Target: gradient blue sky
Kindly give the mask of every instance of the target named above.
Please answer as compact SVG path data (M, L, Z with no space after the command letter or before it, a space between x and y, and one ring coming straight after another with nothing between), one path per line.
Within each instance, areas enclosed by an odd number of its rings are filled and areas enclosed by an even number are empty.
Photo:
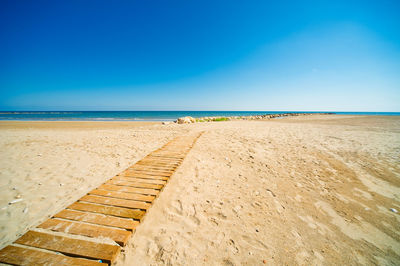
M0 110L278 110L382 111L400 111L400 1L178 1L3 1L0 6Z

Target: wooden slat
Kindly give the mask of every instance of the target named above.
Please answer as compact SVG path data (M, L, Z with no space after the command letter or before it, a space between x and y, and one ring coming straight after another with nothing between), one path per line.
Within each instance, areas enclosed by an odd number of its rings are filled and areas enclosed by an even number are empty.
M162 172L173 172L175 168L171 167L159 167L152 165L134 165L124 170L127 171L131 171L135 170L140 171L146 170L144 171Z
M183 160L182 156L175 157L175 156L170 158L162 156L156 155L157 151L149 154L145 157L142 159L146 159L148 158L153 159L157 159L154 157L158 156L162 158L159 159L163 160L168 161L173 161L178 162Z
M153 184L143 183L137 182L133 182L121 180L116 179L112 179L107 182L107 183L116 185L129 186L140 188L160 189L164 188L163 187L163 185Z
M142 219L146 211L118 207L101 205L88 203L78 202L74 203L68 207L70 209L90 212L99 213L120 217L130 218L138 220Z
M188 148L191 143L187 142L185 143L171 143L164 145L163 150L166 149L183 150L188 149Z
M172 168L177 169L175 168L179 167L179 163L177 162L163 162L157 161L159 162L148 160L143 160L145 161L140 161L138 162L134 165L131 167L135 166L142 167L148 166L160 168Z
M9 245L0 251L0 262L15 265L73 265L92 266L96 266L107 265L107 263L101 263L97 261L79 258L70 257L65 255L52 253L26 247L15 246Z
M160 171L152 169L127 169L129 170L125 170L124 173L129 174L139 174L152 175L159 176L159 175L168 177L171 176L174 171Z
M138 194L122 192L114 191L110 191L98 189L92 191L88 194L93 195L95 195L111 197L118 198L133 200L149 202L152 202L155 198L154 196Z
M157 157L153 157L150 155L149 155L145 157L140 161L153 161L162 164L162 163L173 164L180 164L183 160L184 159L169 158Z
M177 169L179 165L171 164L157 164L149 162L141 162L137 164L139 165L137 166L145 167L149 167L164 168Z
M109 238L113 240L120 245L124 246L128 240L132 232L127 230L96 225L73 221L62 220L51 218L46 221L38 226L38 228L48 229L54 231L85 236L92 237L102 237Z
M121 207L136 209L141 209L145 210L149 208L150 204L145 202L132 200L120 199L116 198L108 197L93 195L87 195L82 197L79 201L83 201L88 202L114 206Z
M141 161L137 162L137 164L142 165L150 165L161 166L165 166L178 167L180 163L181 162L169 161L164 161L148 159L142 159Z
M127 170L122 173L124 175L132 175L145 176L155 178L165 177L168 178L173 174L171 173L165 173L150 171L134 171Z
M147 179L160 180L162 180L167 181L169 177L157 175L152 175L136 174L129 174L123 173L119 175L116 176L136 177L135 178Z
M178 167L169 167L165 166L161 167L162 166L148 165L141 165L135 164L137 165L128 168L128 170L153 170L160 171L173 172Z
M161 152L155 152L157 153L152 153L151 156L154 157L171 158L179 159L183 159L184 157L184 155L180 154L165 153Z
M181 147L175 146L168 146L168 145L163 147L165 148L160 151L167 152L179 152L177 153L187 152L189 150L187 146L186 147L182 146Z
M147 165L152 164L156 165L169 166L179 166L181 163L181 161L163 160L158 160L155 158L145 158L139 162Z
M101 186L100 185L99 189L111 190L114 191L125 192L141 194L157 196L159 194L159 190L149 189L134 188L132 187L118 186L105 184Z
M176 151L170 150L170 151L162 149L161 150L155 151L150 154L152 155L163 154L175 156L180 156L185 152L181 151Z
M53 216L56 218L61 218L70 220L81 221L94 224L103 225L121 228L134 231L139 222L129 219L106 215L78 211L66 209Z
M153 165L148 164L150 165L134 165L126 169L126 171L139 170L148 170L156 172L172 172L178 167L162 166L156 166L152 164Z
M119 180L124 181L135 182L151 184L165 185L167 181L155 179L146 179L134 177L126 176L116 176L112 179L115 180Z
M33 231L29 231L21 237L15 241L15 243L40 248L56 251L69 255L80 256L99 260L103 260L107 262L113 262L120 251L120 246L114 245L99 243L78 239L69 238L61 236L38 232Z
M173 149L162 149L164 150L156 151L155 154L167 154L177 156L177 155L180 156L184 155L184 154L189 151L188 150L184 150L176 151Z
M136 165L136 168L146 169L151 168L149 169L166 170L175 170L179 167L176 165L159 164L149 163L141 163Z
M182 157L184 153L183 151L163 150L164 149L160 150L159 150L151 153L151 155L163 154L175 156Z
M134 171L147 172L164 173L171 175L175 170L176 169L168 168L170 169L164 168L158 168L150 166L137 166L129 168L125 171Z

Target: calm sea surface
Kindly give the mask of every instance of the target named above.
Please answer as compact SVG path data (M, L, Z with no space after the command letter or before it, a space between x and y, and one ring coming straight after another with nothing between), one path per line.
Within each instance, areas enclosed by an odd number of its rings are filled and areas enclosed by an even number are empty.
M275 114L292 112L294 111L0 111L0 120L11 120L34 121L172 121L184 116L200 117L211 116L247 116L252 115ZM400 112L334 112L335 114L354 115L400 115ZM304 113L317 113L315 112L301 112Z

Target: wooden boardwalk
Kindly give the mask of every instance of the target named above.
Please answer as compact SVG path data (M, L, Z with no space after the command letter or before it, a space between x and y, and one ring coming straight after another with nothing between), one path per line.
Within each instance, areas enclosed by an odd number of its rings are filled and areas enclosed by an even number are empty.
M90 192L66 208L35 228L27 232L12 244L0 250L0 262L15 265L104 265L113 263L120 252L121 246L125 245L142 219L154 200L161 191L170 177L176 170L201 134L197 133L189 135L178 137L168 143L161 148L151 153L135 164Z

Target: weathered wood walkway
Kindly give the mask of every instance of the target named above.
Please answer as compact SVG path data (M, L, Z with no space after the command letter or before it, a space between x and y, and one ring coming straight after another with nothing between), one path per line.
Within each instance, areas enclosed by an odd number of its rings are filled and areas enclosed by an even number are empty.
M106 265L114 262L120 252L121 246L125 245L151 205L155 198L161 191L170 177L176 170L201 134L196 133L186 136L178 137L168 143L161 148L151 153L123 172L112 178L99 187L91 191L71 205L43 223L23 235L12 244L0 250L0 262L15 265ZM104 241L105 237L109 241Z

